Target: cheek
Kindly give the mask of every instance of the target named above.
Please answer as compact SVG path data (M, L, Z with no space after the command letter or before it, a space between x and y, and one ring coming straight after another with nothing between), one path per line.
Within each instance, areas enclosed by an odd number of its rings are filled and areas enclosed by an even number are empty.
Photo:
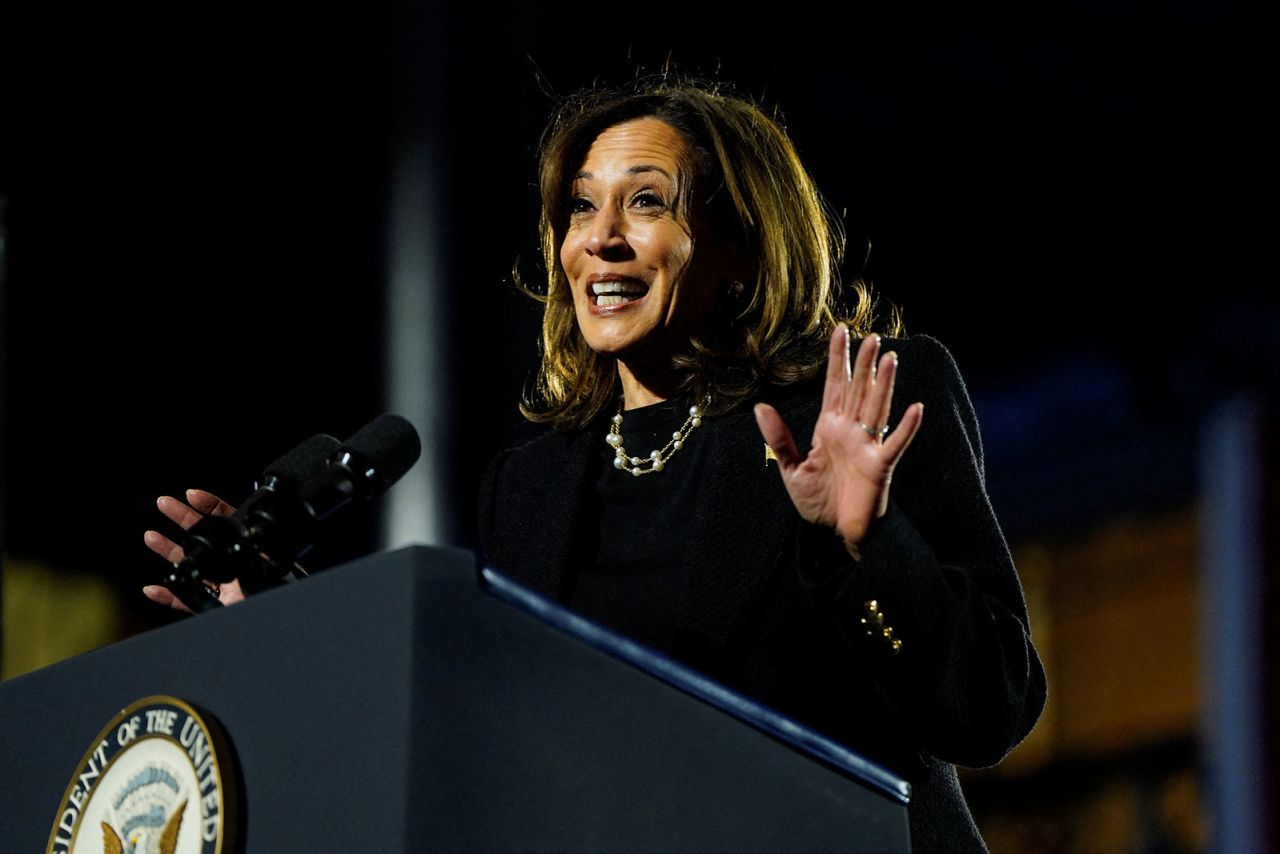
M577 303L580 295L578 288L574 287L575 280L580 273L582 254L577 242L570 233L562 243L559 254L559 262L565 276L568 293L566 295L571 302Z
M562 267L567 274L571 269L571 262L574 254L571 246L573 238L567 234L560 247L559 256L559 260Z
M691 250L680 256L681 271L670 312L672 319L682 325L698 324L713 312L719 298L720 271L714 268L710 260L695 256Z
M692 254L692 244L682 232L658 235L641 245L636 243L635 247L638 254L649 259L652 266L660 270L669 288L674 286L678 289L683 286L684 280L690 271L690 262Z
M665 256L664 263L669 281L674 292L673 296L680 302L691 302L703 287L703 278L693 261L692 246L686 242L671 246Z

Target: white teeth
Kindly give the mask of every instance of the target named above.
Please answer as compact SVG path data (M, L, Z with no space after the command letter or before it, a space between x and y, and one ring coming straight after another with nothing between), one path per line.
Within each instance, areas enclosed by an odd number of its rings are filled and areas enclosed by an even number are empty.
M624 303L630 301L627 297L620 295L602 295L597 298L597 305L604 307L619 305Z
M603 281L595 283L591 286L594 294L598 296L606 294L639 294L644 293L646 289L640 284L628 281Z

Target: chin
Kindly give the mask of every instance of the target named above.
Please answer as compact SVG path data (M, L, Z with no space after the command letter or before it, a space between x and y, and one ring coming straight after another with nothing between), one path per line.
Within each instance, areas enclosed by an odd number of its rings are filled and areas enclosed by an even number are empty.
M603 338L596 336L584 336L587 346L598 355L615 358L623 358L637 350L636 343L624 340L618 340L611 337Z
M579 329L588 347L602 356L620 357L641 350L655 337L650 330L638 330L631 328L624 329L616 328L620 324L615 320L602 323L600 318L589 318L585 324L579 319Z

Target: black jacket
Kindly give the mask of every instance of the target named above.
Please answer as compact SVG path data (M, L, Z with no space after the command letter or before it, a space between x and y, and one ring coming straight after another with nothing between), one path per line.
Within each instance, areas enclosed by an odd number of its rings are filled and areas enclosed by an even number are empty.
M925 403L923 424L894 474L889 511L861 543L861 561L854 562L832 532L802 522L785 492L775 465L764 466L763 443L749 406L707 421L692 441L708 442L709 468L690 527L689 565L697 568L682 599L681 628L700 637L705 653L690 664L899 772L914 784L909 816L917 850L982 850L982 844L960 791L953 765L986 766L998 762L1030 731L1045 701L1045 677L1031 640L1022 592L1009 552L986 494L978 426L965 388L950 354L934 339L920 336L883 344L900 355L891 424L915 400ZM480 508L481 538L489 564L547 595L563 598L574 568L578 520L593 518L591 466L607 427L549 434L495 459L483 483ZM804 450L820 408L821 383L776 394L774 401ZM902 647L895 653L882 627L868 632L871 602Z

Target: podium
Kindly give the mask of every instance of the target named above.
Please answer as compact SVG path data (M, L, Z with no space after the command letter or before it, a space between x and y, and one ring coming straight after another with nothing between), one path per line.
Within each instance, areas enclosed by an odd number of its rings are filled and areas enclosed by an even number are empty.
M363 559L227 608L180 622L0 684L0 848L6 851L44 851L63 791L95 734L124 707L150 694L173 695L218 721L230 741L241 792L239 844L245 852L429 851L840 850L908 851L907 783L829 741L480 567L468 551L414 547Z

